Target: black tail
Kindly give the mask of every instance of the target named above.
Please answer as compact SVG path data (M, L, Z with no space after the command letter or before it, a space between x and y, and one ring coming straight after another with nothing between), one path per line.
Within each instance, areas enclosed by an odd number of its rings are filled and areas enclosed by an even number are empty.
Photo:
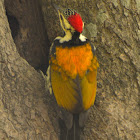
M74 114L73 117L73 125L71 129L69 130L67 129L64 123L64 121L60 120L59 123L61 128L60 129L61 133L60 131L60 140L80 140L80 135L81 129L79 125L79 114Z
M79 120L79 115L78 114L74 114L73 117L73 125L71 129L66 131L68 132L67 133L66 140L80 140L80 133Z
M80 140L80 131L81 129L79 125L79 114L77 115L74 114L73 117L73 134L74 132L73 136L73 140Z

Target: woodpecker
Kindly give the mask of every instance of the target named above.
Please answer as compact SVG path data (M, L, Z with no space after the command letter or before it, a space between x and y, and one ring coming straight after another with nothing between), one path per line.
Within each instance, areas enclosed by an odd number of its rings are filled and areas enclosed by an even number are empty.
M91 106L93 106L95 100L96 92L97 80L96 82L97 69L99 66L97 59L95 55L95 50L90 41L90 40L85 37L82 33L84 26L81 16L75 10L68 8L67 9L54 5L54 6L58 13L61 26L64 32L64 37L56 37L52 44L50 48L49 62L49 66L47 72L49 82L50 92L53 92L58 105L62 108L63 112L66 112L64 116L64 120L67 128L69 130L74 126L74 122L80 126L78 127L83 127L88 117L88 113ZM77 140L77 138L74 139Z

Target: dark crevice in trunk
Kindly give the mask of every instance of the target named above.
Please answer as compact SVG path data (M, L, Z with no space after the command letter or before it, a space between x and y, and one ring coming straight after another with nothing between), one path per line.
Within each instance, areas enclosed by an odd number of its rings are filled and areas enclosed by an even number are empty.
M18 51L21 57L22 57L32 66L37 70L42 70L45 74L48 66L48 59L49 49L50 43L48 39L47 32L45 29L45 25L44 22L40 5L38 0L33 0L27 1L25 0L21 2L19 1L5 0L6 13L11 31L12 36L16 45Z
M16 17L9 15L7 11L6 12L6 13L8 20L11 31L12 36L15 41L15 38L17 35L19 31L19 27L20 29L19 24L19 23Z

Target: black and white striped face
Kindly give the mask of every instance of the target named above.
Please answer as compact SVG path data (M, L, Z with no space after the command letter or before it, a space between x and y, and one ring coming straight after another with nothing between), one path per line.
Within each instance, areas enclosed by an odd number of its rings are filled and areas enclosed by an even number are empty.
M71 33L75 31L74 29L70 24L67 19L68 14L70 14L70 10L69 12L67 11L66 10L64 15L63 13L65 12L58 11L59 15L60 23L62 28L65 32L70 31ZM66 14L67 14L67 15L66 16Z
M83 30L84 24L80 15L81 14L79 14L73 9L67 8L63 8L56 5L54 5L54 6L58 13L60 21L61 26L65 33L65 36L63 37L59 37L55 38L60 40L58 41L61 43L72 41L74 45L76 44L76 45L80 43L81 42L83 43L87 41L86 37L81 34ZM75 42L77 39L78 41L75 43Z

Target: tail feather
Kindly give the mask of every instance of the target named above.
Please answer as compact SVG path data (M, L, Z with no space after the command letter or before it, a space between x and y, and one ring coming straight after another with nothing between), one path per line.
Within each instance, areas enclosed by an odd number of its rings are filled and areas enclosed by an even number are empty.
M67 138L66 140L80 140L80 129L81 129L79 125L79 115L78 114L74 114L73 117L73 125L71 129L69 131L68 129Z
M81 129L79 125L79 114L73 114L73 124L72 128L68 130L65 125L64 121L60 120L59 119L60 129L60 140L80 140L80 135Z

